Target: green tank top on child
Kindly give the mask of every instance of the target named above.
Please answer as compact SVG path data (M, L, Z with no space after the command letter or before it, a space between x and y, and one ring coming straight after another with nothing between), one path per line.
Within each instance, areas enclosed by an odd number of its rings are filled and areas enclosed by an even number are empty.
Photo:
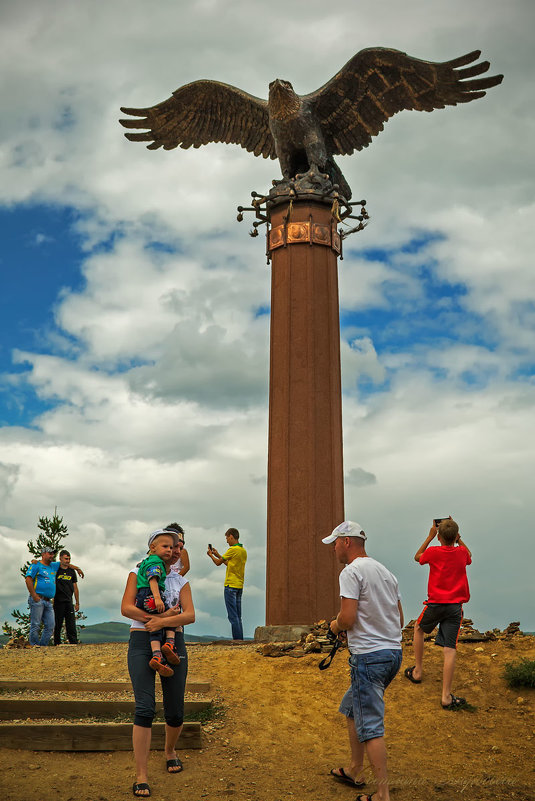
M149 578L157 578L160 591L165 591L166 568L162 559L155 554L151 554L140 563L137 575L137 589L146 588L150 588Z

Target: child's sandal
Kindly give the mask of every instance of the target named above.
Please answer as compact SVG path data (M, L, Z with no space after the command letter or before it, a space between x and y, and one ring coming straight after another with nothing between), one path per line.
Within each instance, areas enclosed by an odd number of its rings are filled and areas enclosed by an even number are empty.
M180 656L176 653L173 642L167 641L162 646L162 652L166 659L170 664L177 665L180 663Z
M173 669L166 664L163 658L161 653L154 653L148 665L157 672L164 677L170 677L174 675Z

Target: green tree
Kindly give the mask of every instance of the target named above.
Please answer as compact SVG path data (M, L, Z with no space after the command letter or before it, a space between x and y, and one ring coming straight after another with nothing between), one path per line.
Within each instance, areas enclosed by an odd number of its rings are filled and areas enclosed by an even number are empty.
M34 558L40 560L42 548L49 548L57 554L64 547L63 541L68 535L68 527L63 522L63 518L57 514L57 508L55 508L53 518L40 517L37 525L39 532L36 541L30 540L27 544L28 549ZM28 640L30 624L30 613L15 609L10 613L14 619L14 624L6 621L2 624L2 632L9 637L18 637L23 636ZM19 570L24 579L31 562L27 561ZM85 615L80 611L76 613L77 622L86 619Z

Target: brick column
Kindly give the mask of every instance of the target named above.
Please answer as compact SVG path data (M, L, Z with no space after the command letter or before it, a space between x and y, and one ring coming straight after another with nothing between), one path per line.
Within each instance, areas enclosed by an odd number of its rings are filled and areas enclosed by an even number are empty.
M320 540L344 519L343 470L337 257L340 250L339 238L331 213L331 205L307 200L295 201L287 220L288 203L275 206L271 211L271 228L268 244L272 260L272 272L267 531L266 625L307 624L334 615L338 608L338 566L331 548L322 544Z

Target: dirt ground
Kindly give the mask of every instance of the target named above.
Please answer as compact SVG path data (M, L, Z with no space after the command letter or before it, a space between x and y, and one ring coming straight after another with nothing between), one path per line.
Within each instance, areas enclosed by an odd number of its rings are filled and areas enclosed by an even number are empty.
M328 770L347 763L345 721L337 712L337 704L348 683L347 651L338 654L329 670L318 671L319 655L272 658L260 656L251 643L243 646L189 645L189 679L210 680L214 700L224 707L224 714L204 726L202 750L180 751L185 769L180 775L166 775L163 752L152 751L149 766L153 799L232 799L248 801L355 800L356 790L333 781ZM459 645L454 691L474 704L476 711L446 712L440 706L441 649L427 644L424 683L412 686L400 673L387 691L386 727L392 797L398 801L450 801L457 798L487 801L494 799L535 800L535 689L508 689L501 676L504 664L525 657L535 659L535 637L516 637L512 640ZM133 761L130 752L79 753L38 752L0 749L0 772L3 797L11 801L111 801L132 797ZM74 679L107 680L127 679L125 643L0 651L0 679ZM413 663L411 646L404 647L403 668ZM368 768L368 793L374 790L373 778Z

